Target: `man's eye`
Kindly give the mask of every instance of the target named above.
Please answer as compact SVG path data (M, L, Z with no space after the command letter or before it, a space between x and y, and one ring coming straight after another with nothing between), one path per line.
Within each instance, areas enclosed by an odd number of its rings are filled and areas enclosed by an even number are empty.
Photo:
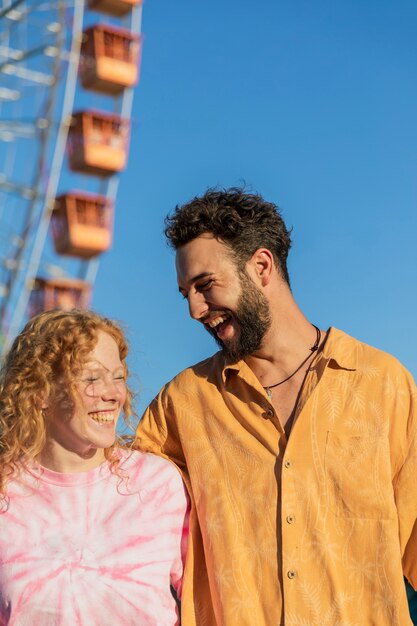
M201 291L203 291L208 289L212 286L213 282L213 279L212 281L211 279L207 281L198 285L197 289Z

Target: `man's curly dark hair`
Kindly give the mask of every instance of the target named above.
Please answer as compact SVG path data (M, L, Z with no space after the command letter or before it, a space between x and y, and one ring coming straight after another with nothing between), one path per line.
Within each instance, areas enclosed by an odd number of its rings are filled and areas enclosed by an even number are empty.
M200 197L196 197L182 206L177 205L173 213L165 218L165 234L170 245L176 250L187 243L204 233L211 233L229 247L241 270L257 249L266 248L272 252L277 267L288 284L290 283L287 268L287 257L291 244L290 232L286 227L279 210L275 204L266 201L259 195L245 192L242 188L234 187L227 189L208 189L206 193Z

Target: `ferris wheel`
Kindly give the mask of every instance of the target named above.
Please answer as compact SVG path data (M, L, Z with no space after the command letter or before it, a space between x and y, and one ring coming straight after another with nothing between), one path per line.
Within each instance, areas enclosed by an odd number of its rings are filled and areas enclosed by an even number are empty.
M28 316L50 308L88 307L101 253L111 246L113 220L119 177L127 160L134 87L137 83L140 61L142 0L0 0L0 352L6 350Z

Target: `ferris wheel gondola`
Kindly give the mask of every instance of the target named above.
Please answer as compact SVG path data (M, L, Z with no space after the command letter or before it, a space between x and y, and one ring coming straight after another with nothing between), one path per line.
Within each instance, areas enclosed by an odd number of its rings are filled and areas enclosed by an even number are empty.
M141 0L90 0L86 2L4 0L0 12L0 204L0 314L2 350L7 348L27 316L46 308L80 306L88 306L99 263L99 255L110 246L113 215L120 175L127 158L134 87L137 81L140 56Z

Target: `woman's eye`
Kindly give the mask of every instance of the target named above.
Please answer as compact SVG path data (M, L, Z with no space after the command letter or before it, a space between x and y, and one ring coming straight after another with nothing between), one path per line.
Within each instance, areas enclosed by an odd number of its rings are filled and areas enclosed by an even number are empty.
M88 382L92 383L98 381L98 378L96 377L87 377L85 380Z

